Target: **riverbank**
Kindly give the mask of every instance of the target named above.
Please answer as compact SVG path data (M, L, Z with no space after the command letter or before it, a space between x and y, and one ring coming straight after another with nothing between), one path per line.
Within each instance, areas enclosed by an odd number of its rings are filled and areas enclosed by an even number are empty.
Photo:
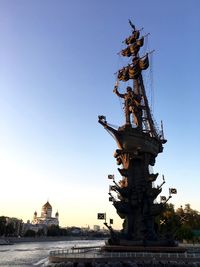
M68 241L85 240L107 240L104 238L96 238L89 236L91 237L79 236L57 236L53 237L49 236L42 236L40 237L10 237L0 238L0 246L2 243L2 245L19 243L34 242L47 242L64 241Z

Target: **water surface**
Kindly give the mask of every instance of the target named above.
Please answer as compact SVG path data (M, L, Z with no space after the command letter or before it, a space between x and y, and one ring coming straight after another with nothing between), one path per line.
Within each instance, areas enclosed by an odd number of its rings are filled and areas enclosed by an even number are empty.
M102 240L77 240L73 241L67 241L39 242L35 242L19 243L12 245L0 245L0 267L8 267L13 266L17 267L40 266L47 266L48 262L48 255L51 250L64 249L68 249L74 246L83 246L88 245L95 246L102 245L106 242Z

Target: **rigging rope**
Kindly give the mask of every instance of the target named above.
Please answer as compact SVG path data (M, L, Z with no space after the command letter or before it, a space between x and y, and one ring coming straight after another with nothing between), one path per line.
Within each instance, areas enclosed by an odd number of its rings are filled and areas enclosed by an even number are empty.
M122 60L122 57L123 59L125 58L120 55L120 53L118 53L118 69L120 69L120 65L119 63L123 63L122 62L124 63L124 60ZM122 112L124 112L123 109L122 99L119 97L118 96L119 102L119 104ZM117 75L118 77L118 73L115 74L116 78L116 82L118 83L118 86L120 82L119 81ZM124 64L121 64L121 66L122 65Z
M149 35L148 34L144 37L146 38L145 44L143 48L143 54L148 53L149 56L149 62L150 60L149 69L148 67L147 71L143 72L143 76L145 85L146 92L148 97L151 111L153 112L154 108L154 95L153 78L153 53L149 53L147 52L150 51L149 39L148 38Z
M151 97L151 103L152 111L154 111L154 88L153 73L153 54L151 54L150 57L150 63L151 61L150 68L150 79L151 93L152 94Z

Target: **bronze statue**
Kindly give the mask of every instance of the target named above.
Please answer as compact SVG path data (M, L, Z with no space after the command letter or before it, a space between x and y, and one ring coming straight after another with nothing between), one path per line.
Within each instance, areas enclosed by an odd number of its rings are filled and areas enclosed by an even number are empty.
M108 227L106 222L105 224L109 229L112 237L108 240L110 245L137 246L167 246L175 244L173 239L161 238L156 231L155 222L155 217L161 213L165 207L165 203L171 198L171 194L165 201L158 203L154 202L162 190L162 185L158 187L154 187L154 183L158 177L158 173L154 174L150 172L150 167L154 166L157 155L163 151L163 144L167 142L164 138L163 130L160 132L155 125L151 112L146 94L145 87L143 82L142 71L149 67L148 54L143 57L139 57L139 46L137 53L133 50L129 49L129 53L122 53L122 56L132 57L132 63L118 71L117 78L118 79L113 91L116 95L124 100L125 124L117 129L108 124L105 116L99 116L99 123L103 125L106 130L113 136L116 141L118 148L115 152L114 156L119 167L118 169L122 179L117 183L113 180L115 186L111 186L109 193L110 199L113 203L118 215L124 220L120 234L115 233L111 226ZM129 47L138 42L140 32L131 24L133 31L131 36L124 41ZM119 93L118 88L119 81L126 82L129 80L133 80L133 87L128 86L125 93ZM118 199L112 196L112 190L118 193ZM133 123L131 120L131 114L133 117Z
M142 115L142 111L143 107L141 104L141 97L133 92L132 88L129 86L126 88L127 92L123 94L119 93L117 84L115 86L113 92L118 96L121 98L123 98L125 103L124 102L125 115L126 121L126 125L131 125L130 116L131 113L133 116L134 124L140 129L142 129L142 119L141 121Z

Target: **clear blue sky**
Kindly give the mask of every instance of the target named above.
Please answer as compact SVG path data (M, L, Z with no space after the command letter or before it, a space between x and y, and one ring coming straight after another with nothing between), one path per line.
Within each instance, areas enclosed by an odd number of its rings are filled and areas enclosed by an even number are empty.
M168 187L177 187L178 194L170 201L177 207L182 204L190 203L194 209L200 210L199 197L200 180L199 173L199 165L200 107L199 103L200 91L199 87L200 37L200 1L196 0L187 1L179 0L160 1L156 0L149 1L81 0L0 0L0 171L1 186L0 203L0 215L15 216L24 220L31 219L35 210L39 212L48 198L55 212L59 210L61 225L86 225L101 224L96 219L97 212L107 212L108 217L114 218L114 227L120 227L120 222L107 196L109 182L106 178L109 173L116 175L116 180L120 179L113 154L117 147L114 141L97 122L97 115L105 114L109 122L116 125L122 125L124 120L120 102L112 92L115 80L115 72L126 62L116 54L123 48L122 41L130 34L129 19L139 28L144 27L143 34L150 33L145 49L150 50L155 49L153 56L151 69L145 73L148 90L152 92L154 116L158 123L163 119L165 131L165 136L168 140L163 153L158 156L154 171L161 173L156 183L161 184L161 175L165 174L166 184L162 194L168 195Z

